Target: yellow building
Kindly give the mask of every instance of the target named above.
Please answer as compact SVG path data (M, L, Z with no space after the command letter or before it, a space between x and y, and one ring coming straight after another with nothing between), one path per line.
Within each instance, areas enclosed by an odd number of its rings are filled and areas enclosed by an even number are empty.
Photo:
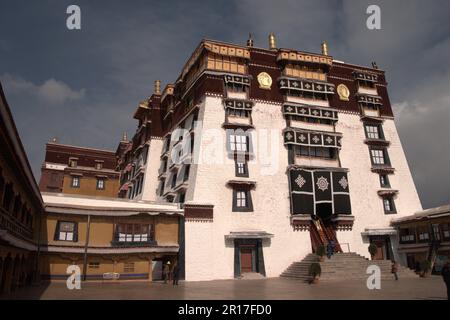
M412 215L393 220L391 224L398 229L399 235L399 245L398 250L406 255L407 259L408 267L412 269L418 269L421 262L427 260L431 263L434 272L439 273L445 263L449 261L450 257L450 205L443 206L429 209L418 212Z
M31 283L37 276L37 243L39 220L43 210L42 199L35 181L22 144L1 86L0 87L0 294L12 292L18 287Z
M179 222L183 217L183 211L175 204L158 204L150 202L71 195L50 193L43 193L45 212L41 224L40 248L41 252L40 265L42 279L68 279L67 268L71 265L77 265L80 269L82 279L91 280L114 279L124 280L131 279L138 279L157 280L162 278L162 264L169 261L172 268L176 263L179 250Z
M117 193L119 188L119 172L115 171L116 165L116 157L114 152L105 150L75 146L60 144L54 138L53 141L46 144L45 160L41 168L41 176L39 184L40 191L46 192L72 194L92 196L109 197L117 197Z

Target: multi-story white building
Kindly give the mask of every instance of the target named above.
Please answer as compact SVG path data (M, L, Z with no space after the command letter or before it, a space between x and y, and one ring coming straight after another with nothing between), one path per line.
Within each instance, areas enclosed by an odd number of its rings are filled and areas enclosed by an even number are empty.
M184 228L180 228L180 264L186 280L232 279L248 272L256 272L269 277L278 276L291 264L331 240L338 241L340 249L368 256L368 244L373 241L379 248L377 258L403 260L397 253L397 233L390 225L391 219L421 210L421 206L396 128L387 90L386 74L374 64L371 68L354 65L335 60L328 54L325 42L320 54L277 48L271 34L268 49L254 47L251 39L243 46L208 40L202 41L187 62L175 83L167 85L161 94L158 81L153 95L139 105L134 117L139 120L139 126L132 142L122 141L118 148L119 167L122 172L121 195L139 199L183 203L185 211Z

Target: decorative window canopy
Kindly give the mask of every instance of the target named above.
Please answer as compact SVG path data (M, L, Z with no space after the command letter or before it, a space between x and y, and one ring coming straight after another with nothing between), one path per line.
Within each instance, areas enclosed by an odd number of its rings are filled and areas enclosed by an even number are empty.
M283 104L283 115L291 115L305 117L317 118L326 119L334 121L338 121L338 112L334 110L330 110L329 108L324 108L312 107L307 105L303 105Z
M398 190L394 190L388 189L390 190L380 190L377 192L380 197L395 196L397 193L398 195Z
M280 77L278 81L280 89L303 91L316 93L329 94L335 94L335 88L334 84L328 83L327 82L313 81L309 79L304 79L300 78L296 79L292 79L285 77Z
M338 133L329 133L312 131L308 130L289 128L284 130L284 144L287 145L289 144L316 147L322 147L341 148L341 144L342 134Z
M226 74L224 76L224 80L226 84L234 84L246 86L250 86L250 78L247 76L242 76Z
M246 188L253 189L256 187L256 183L255 181L245 180L229 180L226 184L232 187L242 187Z
M256 231L250 230L248 231L237 231L235 232L231 231L228 235L224 235L226 239L266 239L274 237L274 235L269 233L265 231Z
M330 56L314 54L306 53L302 52L292 51L282 49L278 55L277 57L277 61L281 61L285 60L292 61L307 62L311 63L322 64L331 66L332 64L332 59Z
M357 101L358 103L369 104L375 105L382 106L382 99L380 96L364 94L357 94Z
M230 108L231 109L244 110L251 111L253 106L253 102L246 100L225 99L224 99L224 105L226 109Z
M329 206L330 213L336 215L342 214L347 215L351 215L351 208L349 188L349 183L346 170L341 168L336 168L327 170L310 168L296 167L291 167L289 170L289 182L291 197L291 211L292 215L305 214L312 215L316 215L319 205L324 205Z
M373 74L362 72L354 72L353 74L355 79L358 80L374 82L377 82L378 80L378 76Z

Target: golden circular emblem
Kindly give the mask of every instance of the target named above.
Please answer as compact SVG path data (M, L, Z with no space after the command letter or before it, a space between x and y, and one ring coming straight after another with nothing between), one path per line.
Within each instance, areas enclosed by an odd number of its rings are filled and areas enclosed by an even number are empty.
M339 84L337 88L337 92L339 96L340 100L349 101L350 92L347 86L343 84Z
M271 89L272 82L272 78L271 77L268 73L264 72L262 72L258 74L257 78L259 85L260 88L265 89Z

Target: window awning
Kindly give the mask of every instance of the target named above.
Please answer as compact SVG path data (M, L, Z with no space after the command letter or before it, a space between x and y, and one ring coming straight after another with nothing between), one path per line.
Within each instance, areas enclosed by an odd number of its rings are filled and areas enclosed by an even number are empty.
M382 98L379 96L375 95L361 94L357 94L357 102L360 103L377 105L382 106Z
M226 239L267 239L272 238L275 236L274 235L264 231L239 231L233 232L233 231L226 235L225 236Z
M246 100L226 99L224 99L224 105L226 109L231 108L229 109L244 110L251 111L253 106L253 102Z
M229 180L227 183L227 185L232 186L244 187L253 188L256 186L256 181L246 180Z
M385 190L381 190L377 191L377 194L382 197L387 196L392 196L397 194L398 192L398 190L387 189Z
M278 81L280 89L284 89L310 92L326 94L335 94L335 88L334 84L328 83L327 82L313 81L309 79L305 79L299 78L293 79L285 77L280 77Z
M338 121L338 112L334 110L331 110L327 108L323 108L313 107L307 105L303 105L283 104L283 115L292 115L297 116L314 118L327 119L334 121Z
M377 75L361 72L354 72L354 78L357 80L368 81L372 82L376 82L378 81L378 77Z
M224 76L224 80L226 84L234 84L246 86L250 86L250 78L247 76L242 76L226 74Z
M366 228L365 231L361 232L361 235L366 236L371 236L390 235L397 235L397 231L393 228Z
M284 131L284 144L286 145L290 144L317 147L322 147L341 148L341 144L342 134L340 133L324 132L320 132L298 129L289 128Z

